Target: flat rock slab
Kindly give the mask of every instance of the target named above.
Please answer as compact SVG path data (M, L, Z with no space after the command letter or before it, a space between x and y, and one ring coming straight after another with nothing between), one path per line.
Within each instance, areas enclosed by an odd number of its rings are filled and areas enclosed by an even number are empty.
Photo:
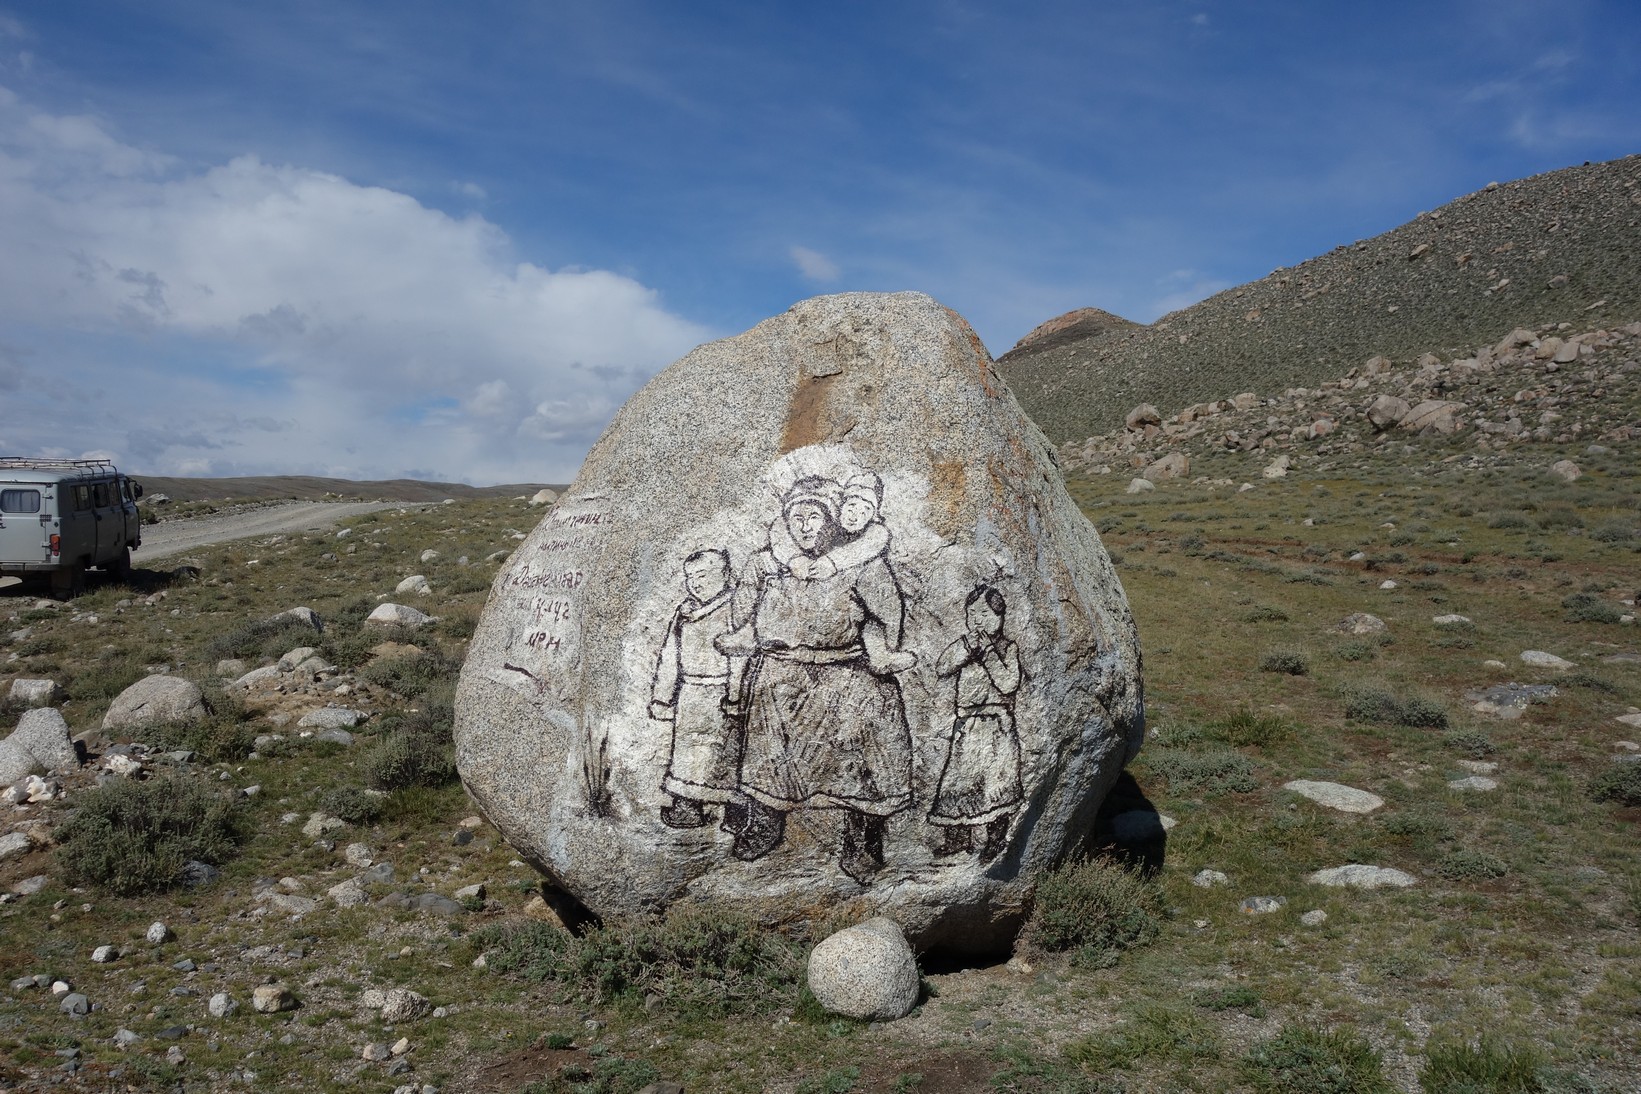
M1530 666L1551 669L1560 671L1573 668L1577 665L1560 657L1544 651L1530 650L1523 652L1519 655L1522 662Z
M1382 619L1371 614L1358 612L1350 614L1333 627L1334 631L1357 635L1384 633L1389 629Z
M1518 720L1530 705L1549 702L1560 694L1554 685L1509 683L1467 691L1464 696L1475 711L1505 720Z
M557 884L602 916L656 911L686 898L777 923L811 923L846 906L895 918L915 945L995 952L1011 943L1038 876L1087 844L1101 800L1144 736L1136 632L1117 578L1093 528L1064 489L1052 447L1021 410L967 323L925 295L845 294L806 301L740 336L700 347L659 374L630 400L589 454L579 475L499 573L464 666L457 697L456 753L463 782L504 837Z
M1634 728L1641 728L1641 713L1634 713L1617 716L1616 720L1621 723Z
M1368 814L1384 806L1383 799L1372 793L1340 784L1323 781L1295 780L1284 784L1284 789L1300 795L1321 805L1344 812L1358 814Z
M1448 788L1464 792L1490 792L1496 790L1499 785L1498 780L1482 775L1473 775L1453 780L1447 783Z
M1310 883L1332 887L1345 887L1361 889L1374 889L1386 887L1406 888L1417 884L1417 878L1399 869L1359 864L1348 864L1338 867L1319 870L1309 875L1307 879Z

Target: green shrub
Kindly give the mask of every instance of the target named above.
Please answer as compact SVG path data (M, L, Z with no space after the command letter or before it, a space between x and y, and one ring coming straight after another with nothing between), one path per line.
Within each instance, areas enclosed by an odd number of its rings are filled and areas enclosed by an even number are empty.
M1381 1056L1361 1037L1346 1030L1328 1030L1317 1027L1290 1025L1273 1038L1259 1043L1241 1060L1240 1073L1246 1083L1261 1094L1390 1094L1397 1089L1383 1074Z
M1641 762L1619 762L1610 765L1591 780L1586 790L1592 799L1599 802L1613 802L1626 807L1641 806Z
M144 731L145 742L158 750L179 750L194 751L204 761L216 763L241 760L252 751L255 735L251 714L237 697L218 688L212 690L207 699L208 716L196 722L158 725Z
M1290 618L1282 609L1271 606L1257 606L1244 615L1244 621L1253 623L1268 622L1285 622Z
M1378 724L1406 726L1416 728L1445 728L1448 723L1446 711L1438 702L1419 696L1399 697L1380 688L1360 687L1347 692L1345 707L1347 717Z
M1522 514L1515 512L1500 512L1492 515L1487 522L1487 526L1492 529L1509 530L1527 530L1532 527L1531 522Z
M311 626L300 620L288 617L277 617L251 622L213 636L204 647L210 660L233 658L258 659L275 659L294 647L317 645L320 637Z
M383 800L381 796L372 794L361 788L349 786L332 788L320 800L320 809L354 825L364 825L372 823L379 818L383 810Z
M1421 809L1415 809L1386 816L1379 821L1380 828L1389 835L1406 841L1417 850L1428 853L1442 843L1454 838L1453 827L1447 819L1433 812Z
M1335 649L1335 656L1342 660L1349 662L1356 662L1375 659L1377 655L1377 649L1374 644L1361 641L1351 641L1342 644Z
M377 789L390 792L418 786L436 787L456 779L453 737L453 714L449 707L429 707L392 720L384 719L384 732L363 759L362 764L368 781Z
M484 928L471 935L475 947L486 954L486 967L501 974L537 982L553 982L577 999L642 1006L648 996L657 996L671 1007L695 1015L721 1015L790 1010L797 1001L804 965L801 950L788 940L744 917L696 906L675 905L662 920L638 919L612 921L577 938L548 925L526 920Z
M1425 1047L1425 1061L1419 1076L1421 1088L1428 1094L1541 1094L1545 1088L1539 1076L1545 1061L1536 1047L1528 1044L1508 1043L1485 1034L1474 1044L1451 1038L1432 1038Z
M1308 660L1302 652L1289 649L1278 649L1267 652L1262 657L1259 665L1260 671L1279 673L1288 675L1301 676L1308 674L1309 670Z
M89 883L121 896L170 888L180 882L185 864L192 859L217 864L231 854L241 835L233 801L200 781L182 777L137 782L120 780L83 792L76 814L59 830L57 857L70 883Z
M1475 759L1482 759L1497 752L1497 747L1488 735L1478 731L1469 730L1449 732L1443 736L1443 743L1456 751Z
M1543 509L1537 519L1538 526L1545 530L1583 528L1585 523L1581 515L1575 510L1566 506L1552 506Z
M1444 854L1437 864L1437 870L1442 876L1451 880L1481 880L1501 877L1509 872L1509 866L1501 859L1483 852L1461 849Z
M418 699L431 695L452 694L461 665L436 651L424 651L419 654L379 659L360 669L358 675L369 682L389 689L409 699Z
M1247 793L1257 789L1258 784L1253 775L1254 765L1248 757L1229 749L1213 749L1199 750L1163 747L1155 748L1144 754L1144 761L1153 773L1178 793L1188 793L1198 790L1214 793L1226 792Z
M1133 870L1102 858L1062 867L1043 876L1037 884L1032 912L1021 936L1027 945L1042 952L1072 952L1074 965L1098 968L1114 965L1121 951L1151 942L1160 931L1160 896L1155 885Z
M1597 541L1607 543L1626 543L1637 538L1637 528L1626 518L1610 518L1597 525L1590 533L1590 537Z
M1565 618L1567 622L1591 622L1611 624L1618 623L1623 615L1621 608L1596 594L1585 592L1580 592L1568 596L1562 600L1561 606L1569 611Z
M1290 736L1293 729L1286 720L1277 715L1256 713L1251 708L1241 707L1224 719L1211 723L1208 736L1234 746L1265 746Z

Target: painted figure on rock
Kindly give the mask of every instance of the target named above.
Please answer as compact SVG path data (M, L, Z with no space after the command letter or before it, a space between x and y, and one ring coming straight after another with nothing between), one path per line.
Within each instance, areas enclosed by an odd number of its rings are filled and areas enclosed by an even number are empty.
M889 533L876 518L882 489L874 475L855 475L845 485L817 475L799 479L783 497L781 518L771 526L770 543L750 558L730 599L734 631L719 638L716 649L734 661L746 657L740 685L741 747L738 789L747 807L745 826L737 832L731 854L750 862L768 854L783 843L787 814L797 809L838 810L843 820L839 865L847 875L866 885L882 865L885 819L910 806L912 746L899 686L892 673L914 665L915 657L900 650L906 605L887 557ZM843 510L850 500L857 502L848 518L853 530L843 524Z
M1011 817L1022 801L1021 746L1013 714L1014 698L1023 680L1017 645L1002 634L1007 607L1003 593L989 585L979 585L965 600L966 632L948 646L935 664L939 677L955 677L955 712L949 747L927 820L945 831L937 856L976 851L981 862L995 858L1003 847Z
M682 563L687 594L670 620L655 669L649 713L652 718L672 723L672 742L662 787L674 800L659 811L663 823L678 829L698 828L710 822L708 809L713 803L725 805L726 821L733 823L740 808L735 796L738 758L729 715L740 689L741 658L727 657L714 644L731 629L730 561L724 550L712 549L693 552Z

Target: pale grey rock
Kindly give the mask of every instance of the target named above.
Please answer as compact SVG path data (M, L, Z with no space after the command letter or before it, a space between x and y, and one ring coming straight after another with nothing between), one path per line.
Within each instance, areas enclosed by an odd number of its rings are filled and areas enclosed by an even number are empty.
M1320 870L1309 875L1307 879L1310 883L1331 887L1345 887L1361 889L1375 889L1385 887L1405 888L1416 884L1416 878L1406 872L1393 868L1361 864L1347 864L1342 866Z
M203 719L207 712L202 694L198 686L187 680L165 675L151 675L125 689L112 703L102 723L104 730L125 731L138 731L157 726L194 723Z
M370 867L374 861L374 850L368 845L361 842L355 842L347 845L343 851L344 860L350 865L362 868Z
M247 670L247 664L243 659L237 658L219 659L215 669L215 674L219 677L232 680L242 676Z
M878 917L828 936L813 949L808 962L807 981L811 992L825 1010L859 1020L895 1020L908 1014L918 1001L920 980L916 959L899 925L886 917Z
M1544 651L1529 650L1520 653L1520 660L1530 666L1563 671L1576 667L1576 664Z
M1262 476L1267 479L1285 478L1292 466L1291 458L1286 453L1278 456L1262 469Z
M1496 790L1499 785L1498 781L1492 778L1480 775L1472 775L1462 778L1450 781L1446 784L1450 789L1467 792L1490 792Z
M1125 428L1132 430L1142 430L1147 426L1159 426L1163 423L1160 413L1154 405L1147 403L1134 407L1125 417Z
M357 879L348 879L329 888L326 894L340 907L353 907L367 902L368 896L363 887Z
M429 1014L433 1009L430 1001L424 996L413 990L404 988L395 988L384 991L381 1009L381 1018L384 1023L392 1024L419 1019Z
M63 694L60 686L55 680L18 678L12 681L9 693L11 699L31 707L44 706L59 700Z
M220 1019L229 1017L239 1010L239 1004L227 992L218 992L210 997L207 1004L207 1011L211 1018Z
M43 874L29 877L18 882L13 886L13 891L21 896L33 895L43 890L50 881L49 876Z
M76 992L69 992L61 997L59 1004L59 1010L63 1013L75 1018L83 1017L91 1012L92 1006L88 998L84 993Z
M1440 400L1426 400L1411 408L1397 423L1398 428L1411 432L1425 434L1452 434L1460 428L1461 422L1460 416L1466 408L1462 403Z
M396 586L394 592L399 595L423 595L431 593L432 589L426 577L422 575L412 575L401 580Z
M1379 584L1378 588L1382 590L1393 590L1399 587L1397 582L1391 579L1386 579Z
M123 778L131 778L140 774L144 770L141 762L129 755L121 753L111 753L104 756L101 762L104 769L110 773Z
M388 1045L384 1043L367 1043L361 1051L361 1057L365 1060L375 1062L385 1061L391 1057L391 1051Z
M1388 394L1379 394L1366 409L1366 416L1376 430L1382 431L1398 424L1409 414L1410 406L1404 399Z
M311 839L318 839L328 832L345 827L347 822L335 816L319 811L311 813L302 830L303 835Z
M1282 896L1250 896L1240 902L1238 908L1241 913L1251 915L1270 914L1281 910L1287 903L1287 898Z
M1192 884L1197 887L1208 888L1229 884L1229 877L1221 871L1206 868L1197 872L1192 878Z
M122 1051L141 1041L141 1036L129 1029L118 1028L112 1038L114 1045Z
M1188 476L1190 471L1190 462L1186 453L1176 450L1149 464L1142 472L1141 477L1154 483L1182 479Z
M499 573L462 673L457 702L456 755L466 787L519 852L600 916L637 913L687 899L734 908L770 923L805 923L864 893L919 945L995 951L1013 938L1038 876L1084 845L1103 796L1144 736L1137 639L1117 578L1094 530L1064 489L1052 448L1018 407L968 325L926 296L853 294L808 301L740 336L701 347L657 376L622 409L569 488ZM943 655L967 659L968 597L982 581L992 584L1006 613L976 609L993 658L1026 668L986 715L992 759L962 754L945 793L939 784L958 720L955 676L937 672ZM687 628L690 657L726 671L672 673L668 637L681 604L696 623L683 562L702 549L728 553L733 620ZM760 754L726 765L721 702L743 698L746 717L765 725L778 716L775 695L792 685L815 690L797 740L750 732ZM722 829L724 804L744 784L758 810L738 838ZM802 751L809 773L781 789L769 776ZM971 778L996 809L960 804L956 783ZM723 568L711 554L695 575L710 600ZM841 607L856 592L876 605L864 620ZM674 804L701 787L706 807ZM1011 747L1022 738L1018 794ZM841 753L859 747L860 764L849 768ZM806 552L793 545L793 526L811 542ZM822 646L863 652L843 661ZM867 764L872 786L854 797Z
M12 832L0 837L0 862L28 853L32 849L32 844L27 835L21 832Z
M156 921L150 925L145 933L145 941L152 945L159 945L171 941L175 938L174 933L167 924L162 921Z
M298 1000L285 985L276 983L257 986L252 993L252 1008L259 1013L276 1013L294 1009L299 1005Z
M1503 684L1469 690L1463 695L1474 711L1504 720L1518 720L1530 705L1549 702L1558 696L1558 689L1551 685L1529 685L1510 682Z
M0 741L0 784L9 786L45 768L31 753L32 752L8 737Z
M326 728L315 734L315 740L323 742L329 742L351 747L354 740L353 735L346 730L338 728Z
M1462 759L1457 761L1457 765L1472 774L1481 775L1491 775L1498 771L1500 765L1496 762Z
M1564 482L1570 483L1582 477L1583 472L1577 464L1570 460L1563 459L1552 464L1549 469L1550 474Z
M33 708L24 712L9 739L24 749L44 768L60 771L69 771L79 768L79 759L67 724L60 711L52 708Z
M1633 728L1641 728L1641 713L1632 713L1628 714L1616 716L1617 721Z
M458 901L484 901L486 896L486 886L482 883L477 883L457 889L452 896Z
M367 625L386 627L398 626L419 627L435 622L435 618L410 607L389 602L380 605L372 611L365 621Z
M281 672L292 672L301 664L317 654L317 648L310 646L299 646L289 650L277 661L276 666Z
M407 1037L401 1037L391 1048L391 1054L396 1057L405 1055L409 1050L411 1045Z
M551 505L557 500L558 496L557 492L547 488L543 488L530 497L529 502L530 506Z
M1132 478L1124 492L1128 495L1152 492L1156 489L1155 483L1145 478Z
M323 633L323 623L321 617L312 608L304 606L297 606L270 617L270 622L293 620L312 628L317 633Z
M119 955L117 948L111 945L103 945L95 948L91 955L91 960L95 963L110 963L117 959Z
M1284 789L1300 795L1321 805L1343 812L1358 814L1368 814L1384 806L1383 799L1372 793L1333 782L1304 780L1295 780L1284 784Z
M1303 913L1300 917L1300 921L1304 926L1313 927L1319 926L1325 923L1328 918L1327 912L1320 909L1315 909Z
M257 668L246 673L235 680L230 686L239 689L247 690L261 686L277 684L283 674L277 665L271 665Z
M335 729L346 729L358 726L366 716L361 712L343 707L326 707L311 711L301 717L297 724L302 728Z
M1358 612L1350 614L1333 627L1335 631L1356 635L1362 635L1384 633L1388 630L1387 626L1381 618L1367 613Z
M1436 615L1431 620L1437 626L1462 626L1472 622L1469 618L1461 614L1451 614Z
M419 556L419 561L423 563L427 563L435 560L440 557L439 551L432 549L424 549Z
M266 895L265 905L271 910L283 914L298 917L312 913L318 906L317 901L312 898L290 893L278 892L271 892Z

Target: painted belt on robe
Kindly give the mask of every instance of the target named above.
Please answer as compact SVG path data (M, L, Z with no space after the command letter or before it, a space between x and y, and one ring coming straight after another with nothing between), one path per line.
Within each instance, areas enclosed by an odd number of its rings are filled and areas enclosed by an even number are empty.
M960 719L979 715L986 715L1003 716L1012 714L1012 707L1007 705L994 703L989 703L972 706L959 706L955 712Z
M728 682L729 678L728 674L710 675L683 674L681 677L682 683L700 685L722 684Z
M864 648L857 644L845 648L825 649L785 646L760 648L759 652L765 656L780 659L815 664L833 664L864 657Z

